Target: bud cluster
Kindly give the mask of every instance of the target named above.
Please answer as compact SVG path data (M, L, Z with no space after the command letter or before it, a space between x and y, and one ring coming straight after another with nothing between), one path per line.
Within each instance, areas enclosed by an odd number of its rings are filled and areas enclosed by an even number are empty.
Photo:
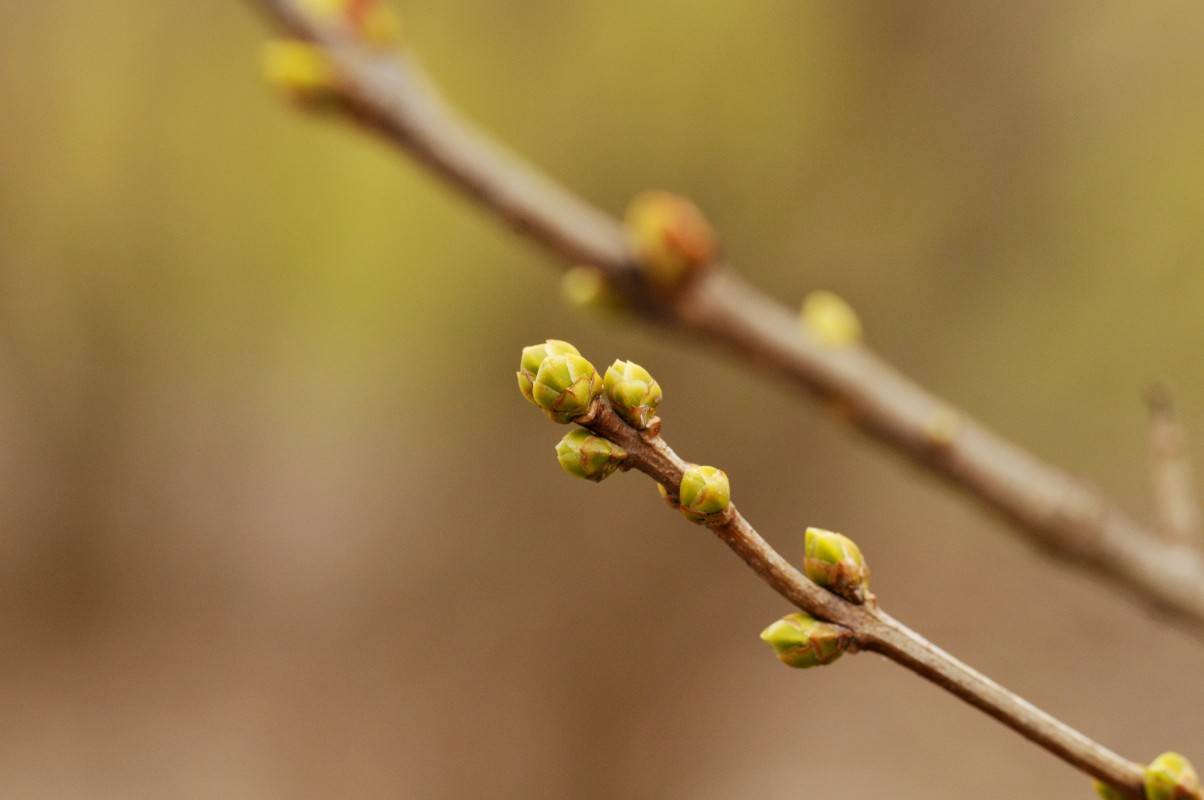
M557 340L548 340L544 343L524 348L517 377L521 393L531 402L539 407L555 422L566 423L588 411L594 399L602 392L603 383L594 366L580 355L576 348L569 343Z

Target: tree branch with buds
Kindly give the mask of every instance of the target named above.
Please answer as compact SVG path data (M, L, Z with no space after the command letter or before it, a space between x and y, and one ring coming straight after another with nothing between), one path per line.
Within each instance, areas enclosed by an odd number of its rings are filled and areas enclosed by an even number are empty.
M813 527L805 531L803 571L796 569L764 540L731 501L730 479L721 469L685 462L660 436L660 420L654 416L663 392L645 368L631 362L615 361L603 378L573 346L556 339L523 350L517 379L522 394L554 422L579 425L557 444L557 459L568 474L600 482L618 470L638 470L655 480L664 499L690 521L706 526L785 599L805 613L790 614L764 630L762 637L788 666L805 668L829 664L845 652L872 651L880 654L969 703L1096 780L1101 796L1160 799L1200 800L1198 779L1184 758L1173 772L1172 790L1181 794L1158 794L1150 792L1151 775L1162 776L1169 753L1147 768L1120 756L959 661L883 611L869 588L869 569L859 547L847 536Z
M911 381L862 345L856 315L837 297L818 293L807 300L802 328L796 315L713 262L717 248L708 225L692 203L663 193L644 194L632 206L626 227L503 149L447 106L412 55L399 47L399 25L382 4L368 0L252 0L301 42L274 45L265 64L269 78L308 105L341 110L411 155L519 231L572 264L590 264L590 270L573 274L575 293L620 297L632 311L719 345L808 392L838 401L855 427L972 496L1008 520L1045 552L1097 575L1204 637L1204 558L1199 550L1170 545L1154 530L1134 520L1092 486L1015 445Z

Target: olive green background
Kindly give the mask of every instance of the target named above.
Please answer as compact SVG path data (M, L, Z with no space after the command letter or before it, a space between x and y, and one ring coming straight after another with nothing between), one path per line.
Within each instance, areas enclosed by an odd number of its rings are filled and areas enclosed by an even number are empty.
M560 303L555 264L394 152L347 126L298 115L258 82L257 51L269 28L242 2L61 1L0 7L0 787L10 797L986 798L1091 797L1087 780L968 707L871 654L803 674L780 667L756 634L788 608L715 540L664 509L649 481L623 474L598 487L562 475L551 450L563 430L542 420L513 387L520 346L551 336L571 340L597 363L631 357L661 379L666 437L688 458L725 467L741 508L782 552L797 559L807 523L847 531L867 553L884 606L962 658L1120 752L1141 760L1173 747L1204 762L1204 647L1140 612L1100 583L1050 564L972 503L846 429L829 411L723 356L633 322L586 318ZM402 4L411 45L463 110L576 190L614 213L647 186L692 195L720 229L730 261L753 282L791 305L814 287L836 289L859 309L870 341L903 370L1043 456L1088 476L1135 514L1151 518L1140 390L1156 377L1172 383L1204 461L1204 5L1194 1L962 3L411 0Z

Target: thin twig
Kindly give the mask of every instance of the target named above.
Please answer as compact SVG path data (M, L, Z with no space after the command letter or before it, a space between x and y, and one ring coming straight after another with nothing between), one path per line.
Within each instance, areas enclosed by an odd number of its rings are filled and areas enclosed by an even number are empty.
M1143 767L1120 756L957 660L878 608L875 604L857 605L827 591L804 576L765 541L732 504L727 520L710 528L781 596L815 617L850 629L861 649L877 652L969 703L1081 771L1111 785L1133 798L1143 798ZM617 415L601 396L588 416L577 420L583 427L622 446L628 455L626 465L649 476L675 493L688 466L658 435L635 430Z
M1169 389L1160 383L1147 388L1146 398L1150 414L1149 453L1153 491L1159 529L1166 541L1174 545L1199 547L1202 542L1201 511L1195 485L1195 476L1187 449L1185 433L1175 411Z
M808 391L839 400L858 429L946 479L1010 521L1045 552L1106 579L1103 584L1122 588L1151 607L1176 619L1198 636L1204 636L1204 556L1165 544L1157 533L1137 522L1090 485L1019 447L920 387L863 346L825 348L799 328L796 312L775 302L725 269L716 268L692 283L690 290L670 299L645 292L620 223L506 151L444 103L412 55L380 52L351 41L307 16L298 0L252 0L294 35L322 45L338 69L344 93L356 116L517 229L571 263L589 263L604 271L637 311L712 341Z

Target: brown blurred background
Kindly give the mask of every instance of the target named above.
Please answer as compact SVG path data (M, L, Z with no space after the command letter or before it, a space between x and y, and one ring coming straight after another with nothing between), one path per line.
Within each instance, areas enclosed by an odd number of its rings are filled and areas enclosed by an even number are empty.
M258 82L257 49L270 29L242 2L61 1L0 7L0 794L6 797L999 798L1092 796L1086 779L959 702L869 654L805 674L780 668L755 634L787 608L716 541L664 510L649 482L627 475L598 487L564 477L551 454L558 435L516 393L512 374L521 345L550 336L572 340L599 364L621 355L649 366L664 384L666 432L684 455L726 467L743 510L791 558L807 523L853 532L875 566L876 588L890 610L994 678L1136 760L1173 747L1204 760L1204 647L1138 612L1106 587L1050 565L963 498L846 431L818 406L699 347L565 309L548 258L358 131L298 116ZM1154 377L1171 381L1204 462L1204 6L1197 1L957 3L414 1L401 3L412 44L457 104L552 173L612 212L646 186L691 194L719 226L733 262L753 281L791 304L815 287L835 288L859 308L872 342L907 372L1044 456L1089 476L1135 513L1149 516L1141 388Z

